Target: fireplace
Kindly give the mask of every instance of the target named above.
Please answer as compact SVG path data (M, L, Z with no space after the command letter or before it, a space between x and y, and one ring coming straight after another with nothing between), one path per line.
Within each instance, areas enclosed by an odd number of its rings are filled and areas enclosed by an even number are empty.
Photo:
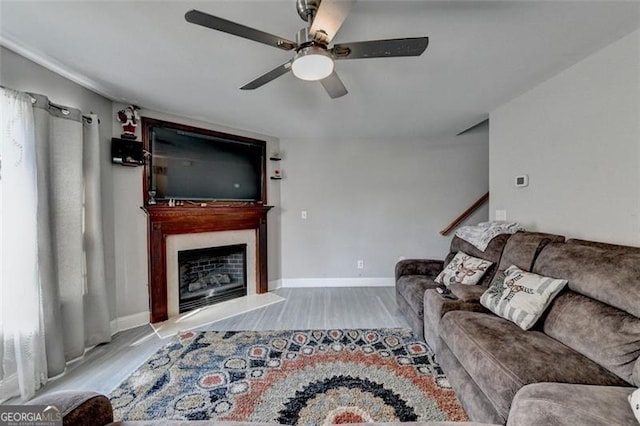
M253 204L238 204L228 205L214 203L204 206L191 204L172 207L161 204L144 208L149 217L149 275L151 322L157 323L179 315L179 284L178 251L242 244L247 244L246 256L247 280L247 295L258 294L267 292L267 237L266 214L272 207Z
M247 295L247 244L237 244L224 246L178 251L179 289L179 314L205 306Z
M235 296L231 291L226 299L218 298L220 291L231 290L233 286L244 281L245 295L257 294L257 247L256 232L252 230L233 230L171 235L166 238L166 254L167 272L166 281L168 318L171 318L187 311L183 302L191 302L191 309L228 300ZM197 296L212 297L211 299L197 302ZM239 269L240 260L244 264L242 274L235 273ZM189 295L189 284L193 294ZM230 265L235 266L232 271Z

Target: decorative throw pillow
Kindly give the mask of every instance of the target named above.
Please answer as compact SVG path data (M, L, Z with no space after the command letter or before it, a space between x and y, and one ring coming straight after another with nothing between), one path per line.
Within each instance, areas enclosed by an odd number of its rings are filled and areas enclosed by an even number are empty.
M474 285L478 283L487 270L493 263L489 261L473 257L459 251L450 262L436 278L435 282L448 286L457 283L470 285Z
M632 410L639 423L640 421L640 388L636 389L633 393L629 395L628 399L631 405Z
M481 297L481 304L497 315L513 322L524 330L530 329L537 321L554 298L567 283L567 280L550 278L523 271L514 265L496 276L490 286Z

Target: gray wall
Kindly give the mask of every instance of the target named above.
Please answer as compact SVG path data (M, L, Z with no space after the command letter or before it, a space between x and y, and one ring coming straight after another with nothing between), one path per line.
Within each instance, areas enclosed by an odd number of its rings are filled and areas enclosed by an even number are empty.
M80 109L85 113L94 112L100 117L101 155L101 174L102 206L103 210L107 292L108 296L109 310L111 319L116 318L116 292L114 284L115 271L114 250L114 217L112 169L110 161L111 119L111 101L5 48L0 46L0 84L7 88L22 91L37 93L45 95L54 103Z
M438 141L412 140L323 140L316 139L280 140L284 158L282 166L285 178L282 182L282 275L285 286L302 285L299 279L348 278L389 278L393 276L395 264L400 257L442 259L448 250L451 237L442 237L438 233L488 190L488 129L486 125L459 137ZM467 223L477 223L487 219L488 210L485 205ZM357 259L364 259L364 270L357 269ZM307 210L307 220L301 219L301 210ZM315 280L317 286L330 281ZM367 280L360 280L360 285L367 285Z
M570 236L631 245L640 245L640 31L635 31L508 103L491 113L490 158L491 217L497 209L507 210L507 218L521 222L531 229L558 233ZM515 188L514 176L528 173L531 182L527 188Z

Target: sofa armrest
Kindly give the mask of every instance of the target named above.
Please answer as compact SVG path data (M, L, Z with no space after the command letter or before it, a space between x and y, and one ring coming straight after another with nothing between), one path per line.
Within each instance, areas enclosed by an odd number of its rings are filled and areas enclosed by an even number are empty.
M396 282L401 276L408 275L422 275L434 278L442 271L444 262L439 260L423 259L407 259L397 262L395 269L395 276Z
M598 386L557 383L536 383L524 386L516 394L511 405L507 426L552 425L566 425L597 426L606 424L613 425L633 425L636 421L627 397L636 389L632 387Z
M97 426L103 426L113 422L113 410L110 400L105 396L96 392L86 391L59 391L45 394L34 398L27 403L27 405L53 405L59 409L63 417L63 422L65 426L84 426L88 425Z
M454 296L456 296L460 301L468 303L480 303L480 299L482 295L488 288L476 285L455 284L451 284L448 288Z

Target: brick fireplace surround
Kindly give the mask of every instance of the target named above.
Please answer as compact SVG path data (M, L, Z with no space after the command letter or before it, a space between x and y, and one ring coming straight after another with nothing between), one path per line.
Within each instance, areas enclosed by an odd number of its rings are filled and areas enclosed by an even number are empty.
M259 204L242 203L218 205L211 203L204 207L197 205L190 205L171 207L164 205L156 205L143 208L148 215L149 225L148 243L149 261L149 287L151 318L152 323L160 322L168 319L167 287L166 240L167 236L173 235L209 232L254 229L256 233L256 293L264 293L268 291L267 263L267 235L266 214L272 207Z

